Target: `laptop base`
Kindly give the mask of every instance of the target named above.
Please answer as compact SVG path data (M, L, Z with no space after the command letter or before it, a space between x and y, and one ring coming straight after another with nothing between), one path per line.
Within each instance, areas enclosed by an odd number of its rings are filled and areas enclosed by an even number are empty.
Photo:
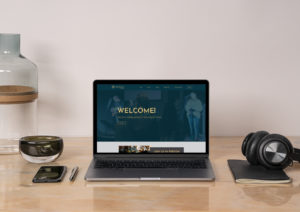
M205 158L207 168L196 169L186 168L169 168L165 169L159 168L117 168L95 168L95 163L96 159L94 158L91 163L85 176L85 181L214 181L215 177L211 164L208 158Z

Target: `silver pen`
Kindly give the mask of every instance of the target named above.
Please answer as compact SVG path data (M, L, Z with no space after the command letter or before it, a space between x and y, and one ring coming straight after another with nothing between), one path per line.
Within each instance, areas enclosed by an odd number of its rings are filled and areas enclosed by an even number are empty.
M71 172L71 174L69 178L70 181L74 181L77 175L79 168L78 166L77 166L73 168Z

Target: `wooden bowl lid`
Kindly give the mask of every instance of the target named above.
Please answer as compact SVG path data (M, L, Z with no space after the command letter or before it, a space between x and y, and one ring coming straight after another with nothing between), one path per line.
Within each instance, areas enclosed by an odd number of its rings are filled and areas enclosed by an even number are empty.
M31 102L38 98L38 94L35 90L35 89L29 86L9 85L0 86L0 104L7 104L22 103Z

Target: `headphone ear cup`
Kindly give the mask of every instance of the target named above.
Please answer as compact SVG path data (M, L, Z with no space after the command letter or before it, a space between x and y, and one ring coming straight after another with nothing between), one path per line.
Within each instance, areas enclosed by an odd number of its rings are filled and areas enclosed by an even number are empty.
M257 154L259 163L265 167L271 169L283 169L290 165L292 162L292 158L291 160L290 155L293 151L293 147L289 140L285 137L281 135L277 134L268 134L263 140L259 146L257 150Z
M246 149L248 142L253 138L251 137L255 134L252 132L248 134L244 139L242 143L241 150L243 155L246 156Z
M259 163L257 155L257 149L259 145L259 144L263 139L265 136L269 135L269 133L265 131L258 131L252 135L250 140L248 140L246 147L246 157L249 163L253 165L258 165Z

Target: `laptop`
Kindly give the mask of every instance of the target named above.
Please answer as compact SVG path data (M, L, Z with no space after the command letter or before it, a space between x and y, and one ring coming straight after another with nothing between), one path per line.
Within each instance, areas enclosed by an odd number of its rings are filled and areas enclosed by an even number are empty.
M209 158L209 82L205 80L95 80L93 86L94 115L93 134L93 158L85 176L86 181L154 181L159 180L164 181L179 180L192 181L213 181L215 177Z

